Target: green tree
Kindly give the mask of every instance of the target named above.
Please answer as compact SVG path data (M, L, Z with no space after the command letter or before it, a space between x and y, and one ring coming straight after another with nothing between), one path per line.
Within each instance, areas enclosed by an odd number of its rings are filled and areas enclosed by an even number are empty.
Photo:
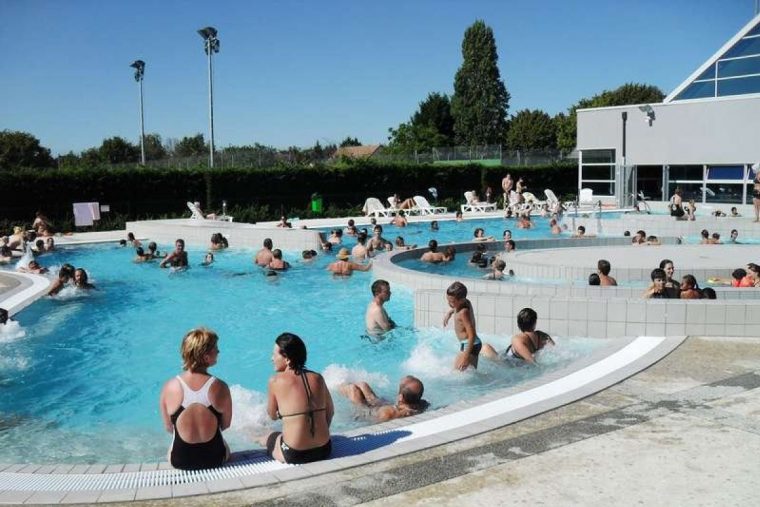
M509 149L526 150L549 149L556 147L556 125L551 117L543 111L539 110L530 110L526 109L520 111L510 119L506 139L507 145Z
M104 160L99 149L100 148L89 148L81 153L80 158L81 165L87 168L94 168L100 166L104 164Z
M156 133L148 134L144 138L145 156L147 161L164 159L167 155L167 151L164 146L160 135Z
M608 107L626 105L660 103L666 95L656 86L637 83L627 83L613 90L606 90L590 98L584 98L569 108L567 115L557 115L554 120L557 127L557 140L559 148L566 151L574 149L577 143L577 109Z
M98 149L101 159L106 162L111 164L122 163L131 163L139 161L139 148L121 137L115 136L115 137L104 139L101 145Z
M49 149L40 145L39 140L31 134L19 131L4 130L0 132L0 170L14 169L19 167L48 168L55 166L55 160L51 157Z
M341 147L362 146L362 143L358 141L358 139L354 137L354 138L347 136L340 144L339 146Z
M174 155L178 157L200 156L208 152L208 148L204 140L204 135L200 133L194 136L185 136L178 142L176 144L174 148Z
M499 144L503 138L510 96L501 78L497 64L498 58L493 31L482 20L478 20L466 30L462 45L463 63L456 74L454 84L454 94L451 100L451 109L454 120L454 130L457 143L470 145L487 144Z
M411 119L412 126L431 126L435 128L436 132L442 135L447 140L441 145L452 145L454 141L454 119L451 112L451 101L447 95L434 92L429 94L427 98L419 104L419 108L414 114Z

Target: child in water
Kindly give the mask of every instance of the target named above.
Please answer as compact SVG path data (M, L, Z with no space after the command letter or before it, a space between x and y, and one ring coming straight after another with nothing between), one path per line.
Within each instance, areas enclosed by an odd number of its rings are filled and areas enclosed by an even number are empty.
M473 309L471 303L467 298L467 289L462 283L457 281L450 285L446 293L447 302L451 308L444 317L443 324L445 328L453 315L454 317L454 327L460 350L456 357L454 364L455 369L462 371L471 366L477 369L479 353L482 347L481 341L477 335Z

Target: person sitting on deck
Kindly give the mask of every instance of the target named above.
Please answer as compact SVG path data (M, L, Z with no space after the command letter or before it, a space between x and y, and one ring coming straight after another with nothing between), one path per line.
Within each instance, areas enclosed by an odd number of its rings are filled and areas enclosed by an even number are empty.
M282 432L271 432L262 442L266 447L267 454L279 462L294 464L308 463L329 458L332 449L330 427L334 412L333 401L323 378L319 373L306 369L307 351L304 343L299 336L289 333L282 333L275 341L272 356L275 373L269 380L268 389L267 413L272 420L282 420Z
M427 409L430 404L422 398L424 391L424 385L419 379L410 375L401 378L395 405L391 402L377 397L370 385L363 381L355 383L342 384L339 388L340 392L354 404L361 407L369 408L371 418L379 422L416 415Z
M229 449L221 434L230 426L232 418L232 401L229 388L226 383L208 373L208 369L216 364L219 352L217 334L208 329L200 328L189 331L182 340L181 351L184 372L166 382L162 389L160 397L160 411L165 430L174 436L168 455L168 462L177 469L196 470L218 467L229 459Z

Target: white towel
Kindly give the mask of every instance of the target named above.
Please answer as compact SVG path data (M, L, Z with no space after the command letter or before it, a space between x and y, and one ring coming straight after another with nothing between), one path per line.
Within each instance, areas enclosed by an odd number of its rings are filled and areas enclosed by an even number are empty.
M100 218L99 203L95 202L95 203L89 202L91 203L73 203L73 210L75 221L75 226L92 226L95 220L99 220Z

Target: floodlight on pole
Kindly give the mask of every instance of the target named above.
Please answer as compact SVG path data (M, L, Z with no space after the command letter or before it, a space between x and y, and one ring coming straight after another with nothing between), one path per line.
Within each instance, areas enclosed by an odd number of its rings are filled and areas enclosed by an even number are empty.
M144 140L145 136L144 131L144 119L143 96L143 80L145 68L145 62L141 60L136 60L129 66L135 69L134 77L139 86L140 114L140 135L141 157L141 164L145 166L145 153Z
M204 50L208 57L208 70L209 92L209 118L210 140L210 147L209 164L212 169L214 166L214 134L213 111L213 92L212 69L212 54L220 51L220 42L217 36L217 30L213 27L209 26L198 30L198 34L204 39Z

